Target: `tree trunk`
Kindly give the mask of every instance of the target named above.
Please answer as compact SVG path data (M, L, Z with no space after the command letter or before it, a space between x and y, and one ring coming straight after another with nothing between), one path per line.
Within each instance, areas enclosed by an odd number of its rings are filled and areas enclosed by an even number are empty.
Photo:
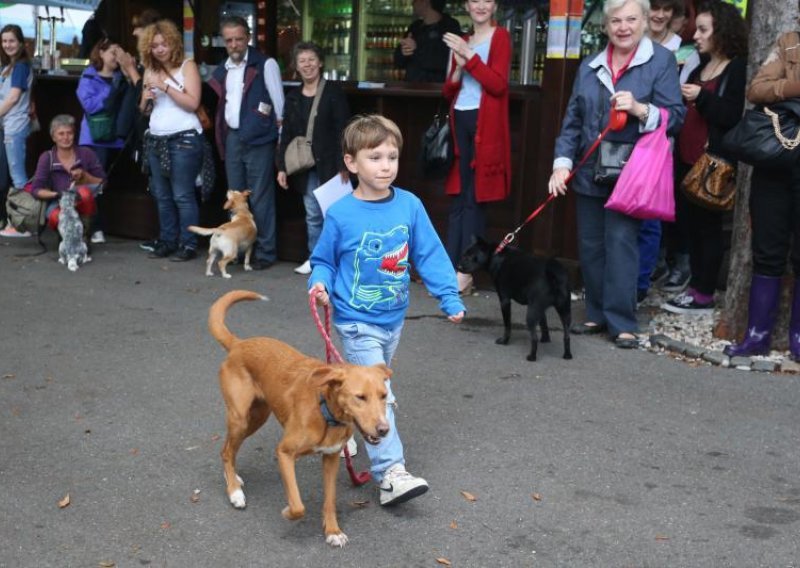
M737 197L734 216L729 269L724 307L714 331L716 337L740 341L747 327L749 291L752 272L751 238L749 202L752 168L740 163L737 184ZM748 80L752 77L773 47L778 36L782 33L797 29L798 6L796 2L785 0L750 0L751 19L749 45ZM785 282L781 302L780 316L773 337L773 349L786 349L788 342L788 305L791 300L790 286Z

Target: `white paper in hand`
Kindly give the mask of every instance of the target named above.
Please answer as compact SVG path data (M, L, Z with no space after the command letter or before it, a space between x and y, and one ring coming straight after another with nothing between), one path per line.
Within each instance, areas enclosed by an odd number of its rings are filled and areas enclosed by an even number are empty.
M345 182L342 181L340 174L337 174L313 191L322 211L323 217L326 215L327 210L330 206L341 198L352 193L353 189L349 179Z

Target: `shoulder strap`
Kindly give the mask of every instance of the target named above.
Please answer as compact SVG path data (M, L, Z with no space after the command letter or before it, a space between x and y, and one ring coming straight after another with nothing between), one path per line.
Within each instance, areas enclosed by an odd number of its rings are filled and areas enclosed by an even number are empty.
M319 101L326 82L325 78L321 78L318 85L312 105L307 125L306 138L310 144L312 140L315 120L317 112Z

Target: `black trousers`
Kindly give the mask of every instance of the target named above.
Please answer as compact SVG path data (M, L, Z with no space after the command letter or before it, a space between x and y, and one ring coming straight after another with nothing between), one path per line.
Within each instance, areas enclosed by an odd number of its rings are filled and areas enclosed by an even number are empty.
M688 237L688 249L690 261L691 275L690 286L702 294L713 295L715 290L724 254L723 220L724 212L711 210L695 204L687 199L682 189L679 189L680 209ZM678 186L692 166L679 161L677 166L678 180Z
M485 216L486 205L476 201L474 180L475 172L472 163L474 156L475 145L474 140L477 128L478 110L460 111L456 110L454 119L455 127L455 136L459 151L459 172L461 184L459 195L450 196L450 204L446 244L446 250L455 267L463 251L472 244L472 239L477 236L484 237L486 221Z
M790 171L755 168L753 172L750 197L750 207L752 231L753 272L759 275L777 277L784 275L787 259L791 247L791 259L794 274L800 274L800 163ZM790 245L794 237L795 247Z

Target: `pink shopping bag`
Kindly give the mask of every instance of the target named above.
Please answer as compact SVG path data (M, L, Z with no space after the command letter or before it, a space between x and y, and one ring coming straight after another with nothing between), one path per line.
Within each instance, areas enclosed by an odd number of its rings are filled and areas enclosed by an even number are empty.
M671 145L666 135L669 115L668 110L660 109L661 122L657 129L641 136L636 143L628 161L623 168L611 195L605 205L606 208L640 219L659 219L665 221L675 221L675 209L673 179L673 161Z

